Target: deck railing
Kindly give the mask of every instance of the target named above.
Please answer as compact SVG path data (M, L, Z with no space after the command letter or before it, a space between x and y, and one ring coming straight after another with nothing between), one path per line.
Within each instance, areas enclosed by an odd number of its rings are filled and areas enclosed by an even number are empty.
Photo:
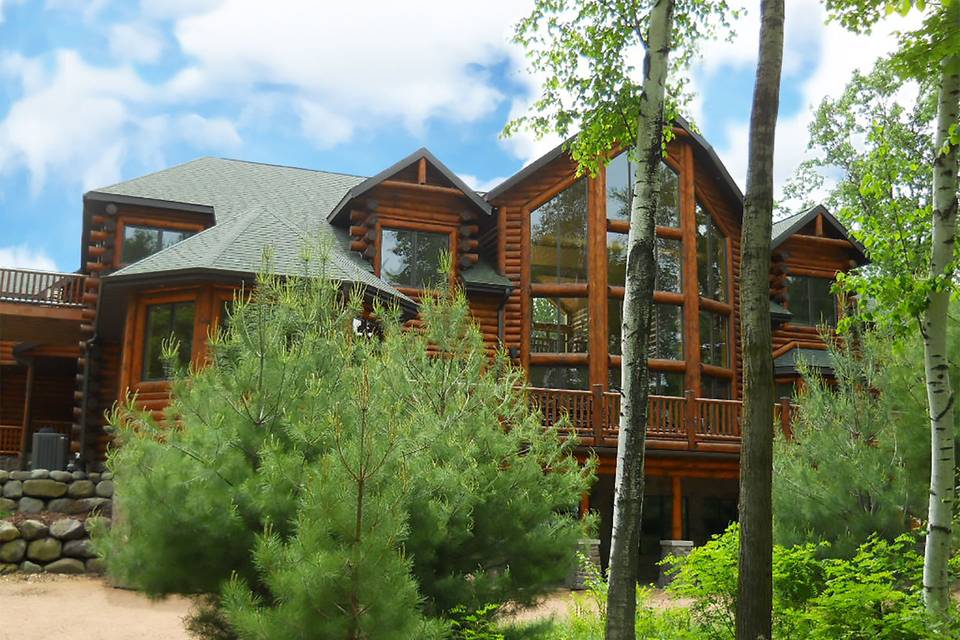
M6 268L0 268L0 302L16 302L61 307L80 307L83 303L84 274L51 272Z
M651 448L736 452L740 450L742 401L705 398L697 398L691 390L682 397L651 395L648 400L647 446ZM529 400L541 412L545 426L557 428L566 434L575 435L583 446L616 446L620 409L620 393L604 392L599 384L588 390L527 388ZM790 402L779 402L775 408L775 418L789 436Z

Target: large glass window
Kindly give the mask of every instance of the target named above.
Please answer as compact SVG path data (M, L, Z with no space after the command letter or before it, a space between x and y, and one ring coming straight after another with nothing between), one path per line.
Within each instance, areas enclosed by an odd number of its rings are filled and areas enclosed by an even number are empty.
M530 385L534 387L566 389L588 389L588 368L584 366L548 366L534 365L529 368Z
M531 213L530 223L531 245L531 278L534 283L578 283L587 281L587 179L582 179Z
M611 161L606 170L606 180L607 218L615 220L629 220L636 168L635 164L628 162L628 153L622 153ZM657 212L657 225L679 228L679 177L667 164L660 162L659 173L661 189L660 196L660 206Z
M729 319L727 315L713 312L706 310L700 310L701 363L722 367L729 367Z
M125 225L121 259L123 264L131 264L173 245L193 235L192 231L165 229L134 225Z
M681 242L676 239L657 236L656 241L656 248L657 270L655 282L656 290L672 292L681 292L682 286L682 259ZM627 234L608 232L607 237L608 269L608 283L613 286L625 286L625 279L627 244Z
M672 372L656 370L649 371L649 393L653 395L661 395L679 397L684 396L684 374L681 372ZM610 390L618 390L622 388L621 368L609 368L609 384Z
M434 288L443 284L444 278L441 268L441 255L450 250L450 234L423 231L383 228L381 232L380 263L381 278L394 285L422 289Z
M532 303L531 352L568 353L586 353L588 349L588 300L584 298L533 298Z
M683 360L683 315L681 306L662 304L656 304L648 350L648 357L656 359ZM609 299L608 304L608 350L610 354L621 355L622 304L623 300L619 299Z
M837 309L835 297L831 291L833 281L825 278L791 276L788 281L788 308L792 315L791 322L798 324L813 325L825 324L830 327L837 327Z
M723 302L728 302L728 267L727 244L726 239L717 227L709 213L698 202L696 208L697 232L697 254L699 289L702 296Z
M732 386L730 380L726 379L718 378L707 376L703 376L701 380L701 397L716 399L731 399L732 395Z
M194 302L183 302L149 305L147 309L143 358L142 380L160 380L168 378L162 357L163 342L174 338L178 343L178 363L185 367L190 361L192 349L195 309Z

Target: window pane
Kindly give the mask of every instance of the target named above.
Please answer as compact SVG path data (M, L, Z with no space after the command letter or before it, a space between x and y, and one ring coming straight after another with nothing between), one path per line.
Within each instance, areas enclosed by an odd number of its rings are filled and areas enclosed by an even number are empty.
M700 317L701 359L702 363L723 367L729 367L729 350L728 346L729 330L729 321L728 316L701 309Z
M193 302L149 305L147 311L142 378L146 380L155 380L167 378L162 358L163 341L175 338L179 344L178 360L181 367L189 364L192 352L192 347L195 309Z
M697 227L697 249L698 275L700 294L705 297L724 302L728 301L727 254L726 239L720 232L709 214L698 202L696 209Z
M629 163L627 153L621 153L606 167L607 211L607 218L617 220L629 220L635 176L635 164ZM657 212L657 225L679 228L679 177L667 164L660 162L659 169L661 190L660 197L661 204Z
M658 265L655 286L657 290L673 292L682 292L682 260L681 241L658 236L656 240L657 261ZM608 232L607 237L608 269L608 283L613 286L625 286L625 279L627 244L627 234Z
M530 366L529 373L530 385L534 387L566 389L580 389L584 390L588 388L588 368L584 366L538 366Z
M655 395L664 395L680 397L684 395L684 374L680 372L670 372L655 370L650 370L650 376L649 393ZM610 390L620 390L622 387L621 370L619 367L609 368L609 378L608 382Z
M792 380L786 380L784 381L779 381L775 383L775 401L784 398L793 399L795 394L795 382Z
M570 282L587 282L586 218L587 214L587 179L582 179L531 213L530 225L531 233L531 277L533 282L541 283Z
M655 308L655 312L648 350L648 357L658 359L683 360L683 320L682 307L673 305L657 304ZM608 350L611 355L621 355L622 299L609 299L608 304Z
M193 235L193 232L169 230L161 230L161 248L166 248L175 244Z
M717 399L731 399L732 386L728 379L714 378L708 376L704 376L701 381L702 389L701 397Z
M532 305L531 352L566 353L586 353L588 346L588 298L533 298Z
M122 251L122 260L124 264L131 264L157 252L161 249L159 235L159 230L150 228L133 226L124 226L124 239Z
M808 278L798 277L790 277L788 280L787 290L788 294L788 309L792 315L791 323L811 325L810 301Z
M441 270L441 254L449 249L449 234L441 233L383 228L381 236L380 261L381 278L394 285L423 289L433 288L442 285L444 279Z
M788 279L788 308L792 315L791 322L796 324L815 325L824 324L830 327L835 327L837 323L837 314L836 299L831 290L833 280L822 278L793 276Z

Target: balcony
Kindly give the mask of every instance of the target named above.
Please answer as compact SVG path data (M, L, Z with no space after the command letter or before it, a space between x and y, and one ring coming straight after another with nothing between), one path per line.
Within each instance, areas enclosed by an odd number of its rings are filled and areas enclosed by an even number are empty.
M78 320L83 306L84 274L51 272L6 268L0 268L0 313L15 315L53 317Z
M697 398L691 390L683 397L650 395L648 399L649 405L646 445L648 449L657 449L681 451L705 451L723 453L740 453L742 401L704 398ZM599 384L589 391L560 389L526 388L529 400L542 414L545 426L559 429L565 435L575 435L582 446L616 448L617 444L621 397L619 393L603 391ZM775 405L775 418L788 436L791 410L790 402L785 400Z

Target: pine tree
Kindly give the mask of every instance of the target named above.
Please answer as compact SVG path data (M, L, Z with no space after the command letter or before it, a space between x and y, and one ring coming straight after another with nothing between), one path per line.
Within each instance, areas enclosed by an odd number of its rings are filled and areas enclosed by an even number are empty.
M583 526L573 509L589 482L591 467L581 468L571 454L572 444L545 430L517 387L522 379L502 354L490 360L461 293L424 297L419 331L407 331L391 310L376 309L381 328L374 337L354 329L362 308L358 293L345 302L338 285L321 277L282 280L262 275L251 301L237 300L223 334L212 338L210 366L176 377L165 427L127 403L111 416L121 442L108 461L117 478L120 521L101 543L112 575L155 596L179 592L220 593L218 614L239 638L370 638L431 637L443 627L438 619L454 605L477 606L487 602L530 601L564 578L574 561L574 551Z

